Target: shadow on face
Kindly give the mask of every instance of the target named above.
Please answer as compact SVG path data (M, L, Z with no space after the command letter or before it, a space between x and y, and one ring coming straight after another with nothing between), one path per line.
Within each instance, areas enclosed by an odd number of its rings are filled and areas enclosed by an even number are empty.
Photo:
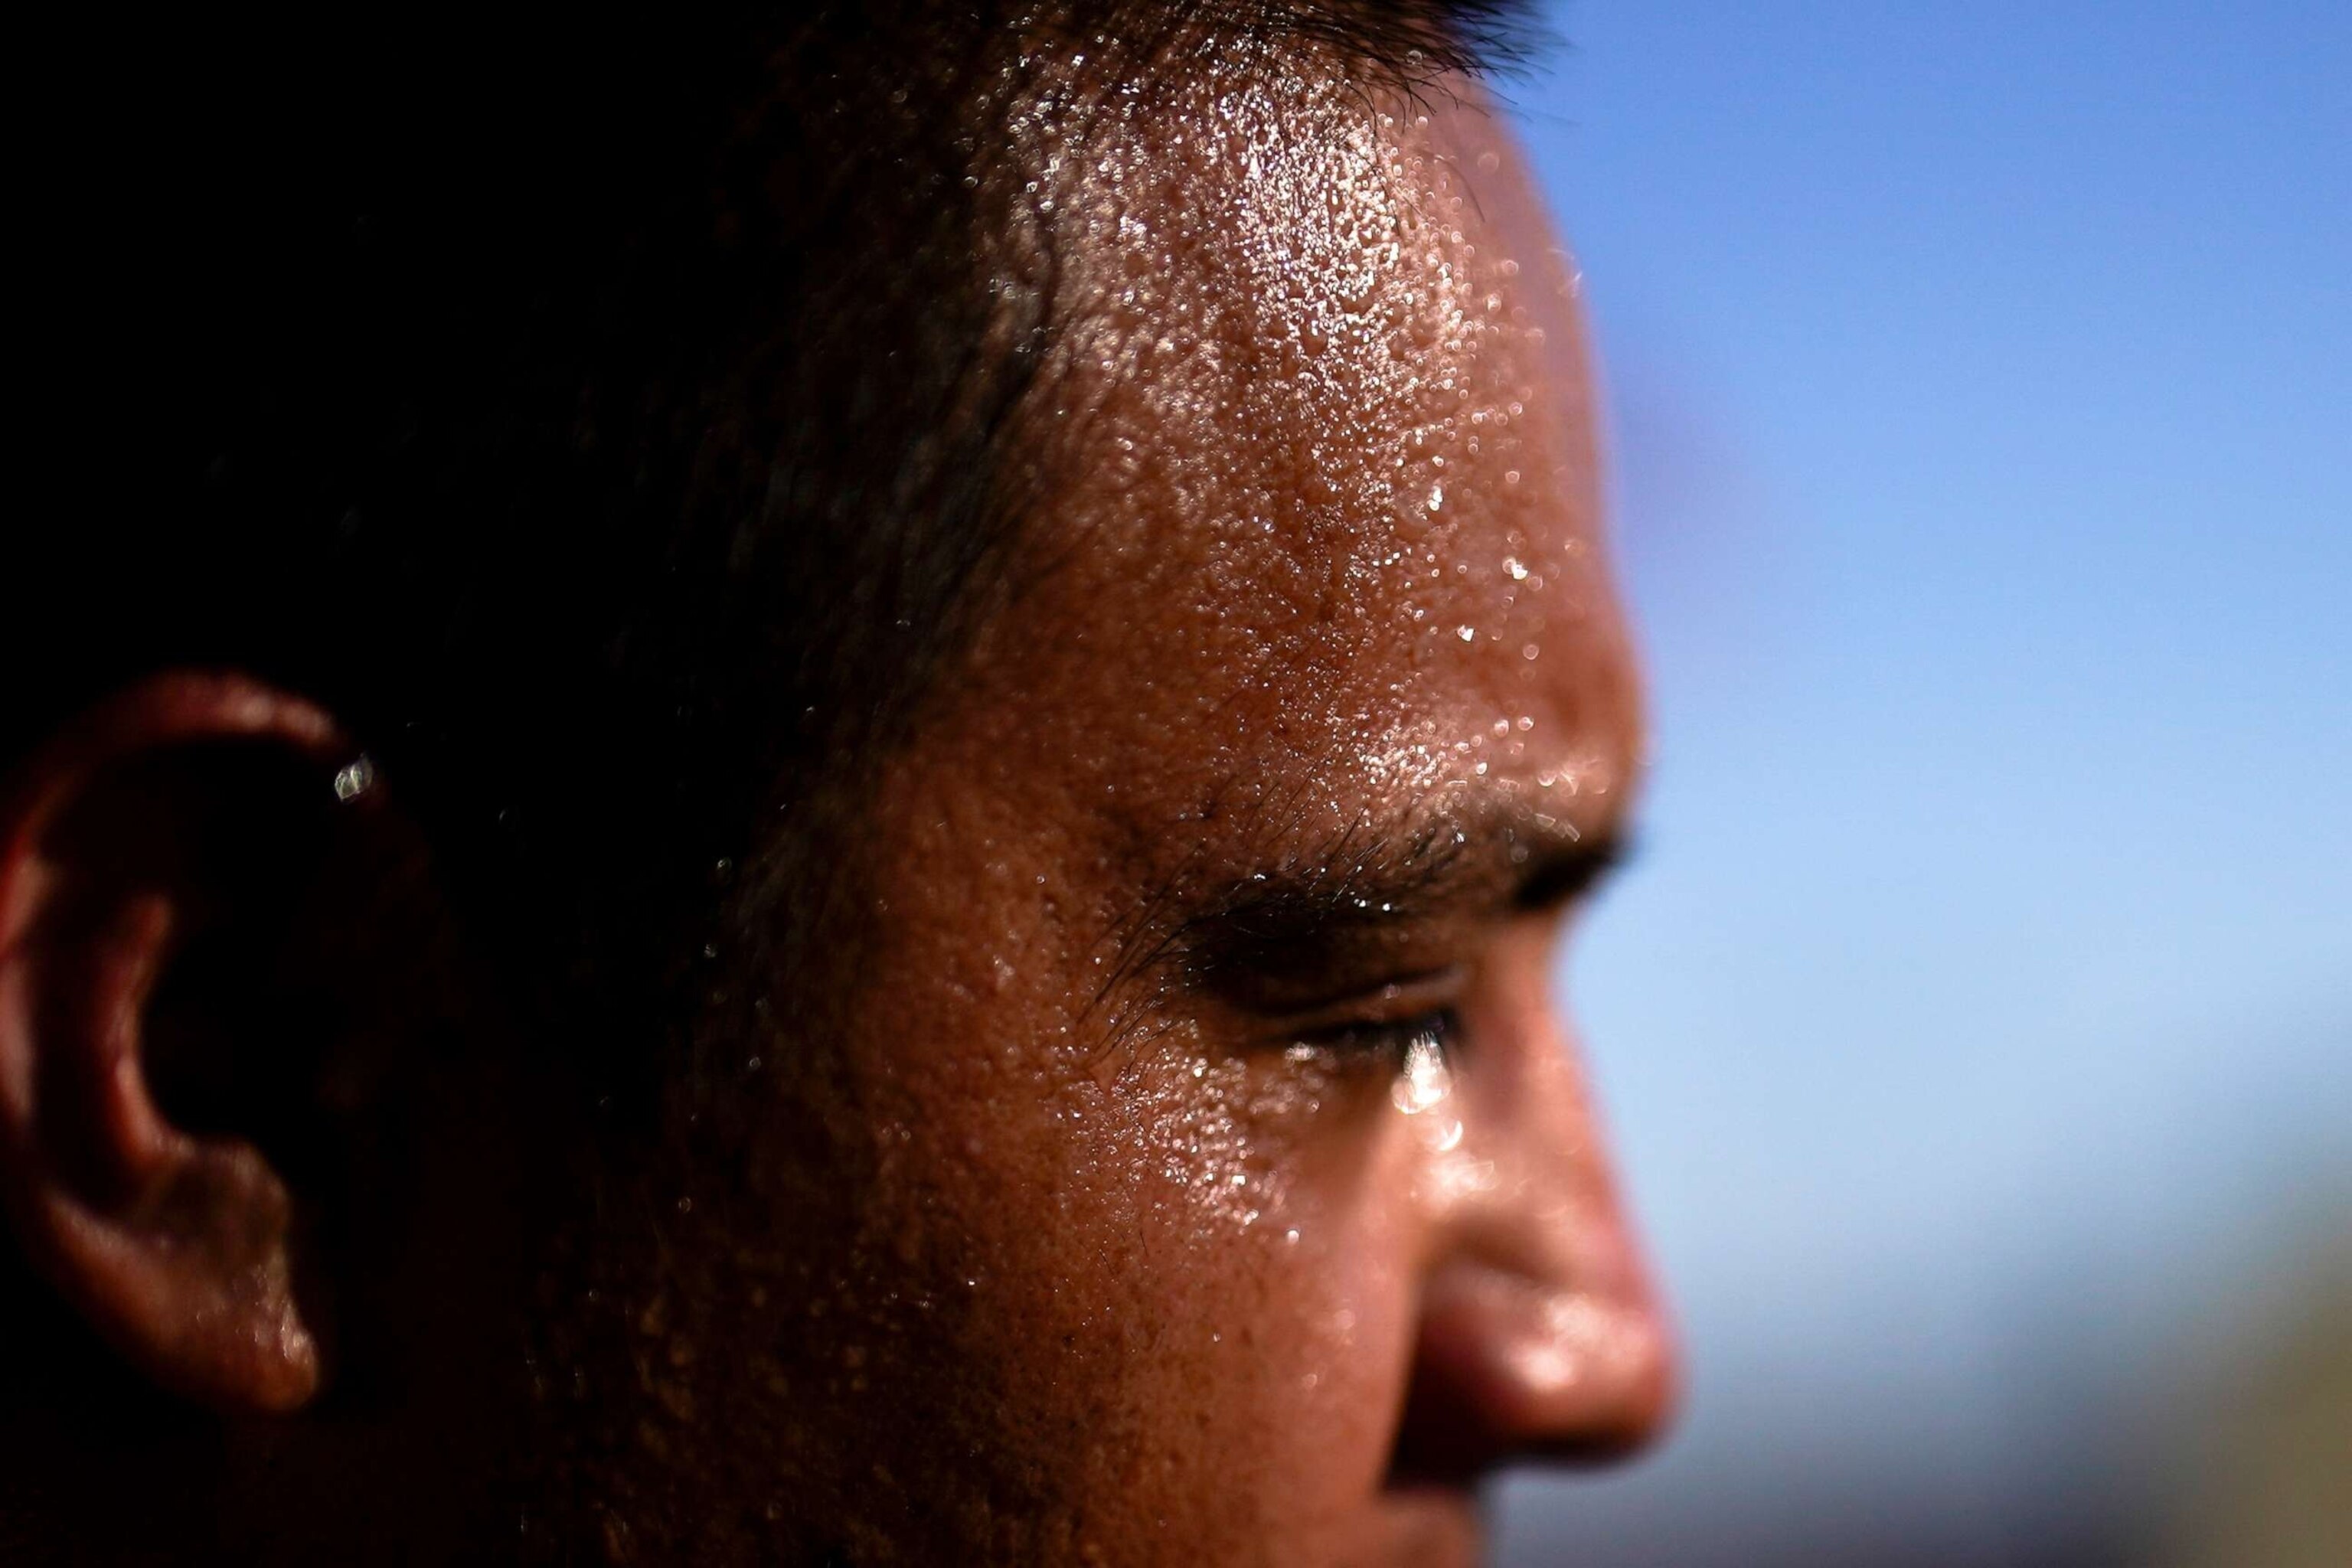
M428 848L331 716L245 677L163 678L100 712L20 769L0 871L0 1074L11 1210L26 1258L142 1379L226 1414L209 1423L129 1402L150 1458L222 1478L184 1510L240 1551L400 1555L448 1531L490 1556L600 1550L613 1561L1450 1562L1475 1552L1475 1482L1515 1458L1606 1458L1645 1441L1667 1404L1671 1358L1547 978L1564 924L1622 840L1642 758L1638 683L1602 552L1591 398L1573 279L1507 132L1465 78L1412 94L1212 59L1169 94L1040 96L1013 121L1025 247L1049 254L1055 348L1024 395L1024 531L966 646L806 837L828 855L728 868L727 919L672 1026L691 1046L632 1136L562 1068L507 1068L496 1042L534 1026L450 953ZM310 823L295 851L250 854L289 815Z
M1641 757L1636 680L1600 551L1590 403L1572 279L1506 133L1468 89L1374 109L1332 86L1209 77L1182 113L1113 122L1034 153L1076 174L1047 187L1073 329L1025 415L1053 459L1013 594L878 775L866 887L885 926L857 954L830 1072L866 1178L827 1205L847 1266L782 1379L825 1468L846 1434L888 1425L888 1474L827 1473L850 1541L873 1518L916 1521L940 1543L1117 1561L1444 1561L1475 1541L1467 1483L1513 1457L1602 1457L1637 1445L1657 1424L1669 1382L1663 1339L1546 980L1562 921L1621 840ZM791 1273L773 1244L813 1203L787 1171L777 1201L712 1217L687 1243L709 1269L696 1345L772 1345L776 1317L752 1282ZM783 1396L740 1385L697 1393L738 1410ZM784 1028L751 1052L786 1060L805 1043Z

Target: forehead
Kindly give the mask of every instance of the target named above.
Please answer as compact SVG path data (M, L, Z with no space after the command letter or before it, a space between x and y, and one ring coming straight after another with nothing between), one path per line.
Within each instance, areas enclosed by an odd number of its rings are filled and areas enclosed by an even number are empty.
M1635 686L1600 548L1590 395L1572 279L1505 130L1468 84L1434 89L1420 101L1325 79L1211 69L1165 100L1058 118L1050 104L1019 124L1055 283L1059 348L1025 419L1039 466L1025 565L959 689L972 753L1008 792L1043 794L1146 837L1288 791L1339 821L1406 813L1448 783L1477 778L1530 790L1622 776L1637 751Z

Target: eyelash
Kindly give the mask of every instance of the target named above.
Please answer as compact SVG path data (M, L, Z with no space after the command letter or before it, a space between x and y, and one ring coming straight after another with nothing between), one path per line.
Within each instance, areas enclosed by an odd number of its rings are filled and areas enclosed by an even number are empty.
M1414 1046L1426 1039L1444 1057L1452 1056L1461 1026L1455 1010L1448 1005L1391 1019L1356 1019L1332 1025L1300 1036L1297 1046L1312 1050L1327 1050L1342 1057L1360 1059L1384 1058L1397 1069L1402 1071Z

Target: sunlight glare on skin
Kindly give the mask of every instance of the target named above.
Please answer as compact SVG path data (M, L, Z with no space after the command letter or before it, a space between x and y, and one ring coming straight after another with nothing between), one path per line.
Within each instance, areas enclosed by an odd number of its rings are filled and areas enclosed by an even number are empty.
M1511 900L1530 842L1604 844L1618 835L1641 742L1638 685L1601 555L1588 392L1570 294L1514 153L1469 83L1446 83L1422 104L1284 72L1213 64L1202 80L1087 106L1049 95L1016 128L1032 227L1006 254L1007 292L1050 287L1068 328L1023 416L1039 447L1034 563L1004 612L982 626L951 692L880 768L872 818L893 942L866 966L849 1091L920 1134L892 1145L860 1233L909 1237L865 1310L872 1344L952 1342L990 1399L929 1428L902 1459L939 1500L1034 1490L1040 1528L1185 1542L1187 1561L1463 1561L1477 1533L1468 1494L1389 1487L1434 1263L1507 1278L1510 1331L1549 1332L1526 1301L1561 1292L1618 1320L1647 1312L1647 1298L1566 1077L1540 981L1552 925ZM1481 868L1428 969L1455 975L1476 1016L1462 1052L1427 1034L1374 1050L1284 1038L1182 967L1129 960L1219 889L1290 882L1377 926L1376 950L1411 924L1394 899L1347 885L1358 858L1397 872L1415 843ZM866 1399L921 1397L929 1367L877 1354L862 1363ZM1508 1359L1482 1330L1487 1298L1461 1290L1452 1342L1483 1366ZM982 1060L940 1044L1001 1038ZM1350 994L1408 976L1388 964ZM1116 1435L1071 1452L1068 1431Z

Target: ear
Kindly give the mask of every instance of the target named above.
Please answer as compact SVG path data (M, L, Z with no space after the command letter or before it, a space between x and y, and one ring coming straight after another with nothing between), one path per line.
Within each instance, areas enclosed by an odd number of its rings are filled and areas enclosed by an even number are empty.
M32 757L0 797L0 1192L26 1257L120 1353L163 1385L221 1408L285 1412L308 1401L320 1385L320 1325L298 1298L296 1205L236 1100L257 1079L287 1070L267 999L242 994L268 988L268 920L292 920L298 883L345 797L371 783L332 721L313 706L238 676L177 674L155 678L99 709Z

